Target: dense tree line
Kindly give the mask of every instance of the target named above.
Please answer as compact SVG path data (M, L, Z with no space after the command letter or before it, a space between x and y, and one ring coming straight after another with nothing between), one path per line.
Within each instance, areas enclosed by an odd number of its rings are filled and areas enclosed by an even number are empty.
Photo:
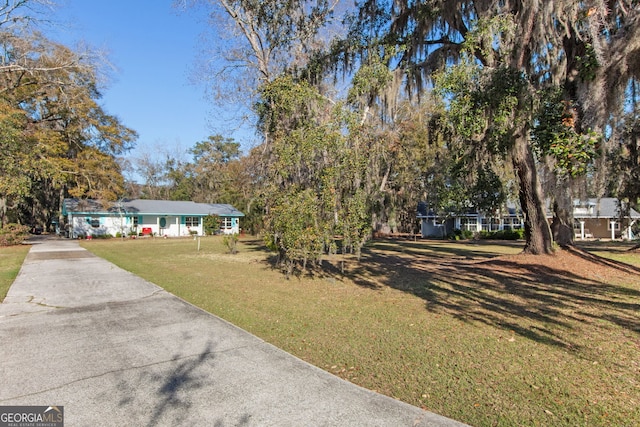
M136 138L136 133L105 112L98 103L100 96L97 77L98 65L90 52L78 52L48 39L31 26L35 15L23 15L25 11L34 14L33 9L47 2L29 1L7 1L0 10L0 175L0 221L2 225L13 222L49 228L58 218L61 198L71 196L113 200L124 195L124 180L116 157L131 147Z
M322 1L267 2L205 0L192 2L204 7L218 28L224 20L238 31L226 58L235 65L210 71L236 88L238 82L252 82L250 95L263 140L257 165L264 184L258 189L266 216L266 232L283 257L304 262L313 254L331 251L335 224L363 218L367 226L359 232L362 237L384 224L404 232L416 227L413 212L418 201L427 201L433 209L444 213L474 207L493 213L509 198L518 201L523 212L527 242L525 252L552 253L554 241L563 245L573 243L572 197L618 195L633 205L638 202L637 113L639 4L634 1L549 2L457 0L417 1L363 0L351 8L338 10L338 2ZM345 200L358 200L363 208L352 211L324 201L327 188ZM298 208L305 221L297 225L282 216ZM554 218L551 228L546 217L545 200L550 200ZM341 176L339 170L352 170L351 176Z
M128 198L141 198L161 200L189 200L201 203L220 203L231 204L245 213L242 226L245 231L256 233L262 230L263 212L259 199L261 185L261 176L258 172L256 162L259 152L255 151L242 155L239 142L220 135L211 135L206 140L197 142L185 152L191 159L183 159L167 153L156 155L143 154L137 158L128 160L125 168L128 172L141 178L142 183L126 182L126 193Z
M138 185L124 182L120 157L131 146L137 135L100 109L96 64L87 55L52 42L15 19L18 8L7 8L0 23L3 52L0 110L0 208L3 221L49 223L56 213L60 198L68 195L113 200L124 196L234 204L248 215L243 228L262 233L288 269L318 261L322 254L342 251L357 254L374 231L417 232L416 207L420 201L444 216L474 207L490 214L503 208L506 200L518 201L524 216L527 242L525 252L552 253L554 243L571 244L573 222L571 204L573 197L617 196L636 207L640 196L638 148L638 96L640 5L634 0L536 2L477 0L364 0L352 6L325 0L304 1L182 0L178 5L195 7L210 17L220 56L207 71L219 100L244 99L263 142L242 154L239 143L221 134L193 144L187 160L171 156L139 159L131 165L144 182ZM547 199L555 216L550 227L546 217Z

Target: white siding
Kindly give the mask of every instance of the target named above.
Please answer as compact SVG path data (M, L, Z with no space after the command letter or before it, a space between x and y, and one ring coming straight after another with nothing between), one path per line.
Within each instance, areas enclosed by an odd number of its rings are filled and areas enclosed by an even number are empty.
M109 234L115 236L120 233L126 236L132 232L137 234L142 233L146 229L150 229L153 236L181 237L189 237L194 230L199 235L203 235L202 217L198 226L187 226L184 220L185 216L172 216L142 215L136 216L138 223L135 229L134 224L134 217L128 216L104 216L87 214L85 215L69 215L70 231L70 237L75 238ZM227 227L221 230L225 234L240 233L239 218L233 217L226 220ZM160 226L163 222L164 227Z

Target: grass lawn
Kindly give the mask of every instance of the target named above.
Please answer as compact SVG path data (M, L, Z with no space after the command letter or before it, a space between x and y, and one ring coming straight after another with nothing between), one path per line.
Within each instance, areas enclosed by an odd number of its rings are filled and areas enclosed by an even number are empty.
M595 260L588 254L573 250L554 257L515 256L521 249L520 244L472 243L424 241L375 241L366 248L361 262L330 260L325 263L325 273L287 279L270 265L270 256L258 241L243 240L236 255L226 254L220 237L202 238L199 253L196 241L188 239L93 240L82 244L91 251L291 353L349 381L474 426L556 426L640 426L640 268L617 262L617 249L595 248L611 256L612 261ZM624 259L638 267L638 252Z
M583 242L577 241L576 245L581 248L586 250L593 254L609 259L622 262L640 267L640 252L628 250L636 245L626 242L589 241Z
M4 247L0 247L0 302L3 301L10 287L20 270L22 264L30 248L28 245L17 245L19 246Z

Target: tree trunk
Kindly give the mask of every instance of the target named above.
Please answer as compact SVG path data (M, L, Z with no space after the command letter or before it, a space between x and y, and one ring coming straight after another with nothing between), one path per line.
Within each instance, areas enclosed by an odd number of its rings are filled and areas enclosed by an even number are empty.
M63 213L63 209L64 201L66 193L66 185L61 185L59 192L59 205L58 226L59 230L62 234L63 237L67 237L64 231L67 227L66 226L66 219Z
M6 222L7 203L7 199L5 197L1 197L3 198L0 198L0 228L3 228Z
M526 243L523 252L530 254L553 254L553 242L550 228L546 217L541 187L538 177L533 153L527 139L528 129L523 129L521 135L516 138L512 155L512 162L519 181L519 196L522 210L524 214Z
M553 209L554 215L551 227L553 238L557 244L563 247L572 246L574 243L573 218L573 213L572 198L570 192L570 188L567 182L560 183L560 188L556 189L555 199L553 203Z

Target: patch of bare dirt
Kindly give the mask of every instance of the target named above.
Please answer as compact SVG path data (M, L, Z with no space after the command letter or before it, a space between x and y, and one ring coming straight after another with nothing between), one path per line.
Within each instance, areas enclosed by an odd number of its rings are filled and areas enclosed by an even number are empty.
M575 247L566 249L560 249L553 255L536 255L522 254L501 256L487 261L482 261L483 265L494 270L509 270L514 271L520 269L530 270L534 268L541 273L548 272L553 276L552 272L563 271L574 277L582 277L605 282L627 280L634 282L639 281L640 269L625 263L603 258Z

